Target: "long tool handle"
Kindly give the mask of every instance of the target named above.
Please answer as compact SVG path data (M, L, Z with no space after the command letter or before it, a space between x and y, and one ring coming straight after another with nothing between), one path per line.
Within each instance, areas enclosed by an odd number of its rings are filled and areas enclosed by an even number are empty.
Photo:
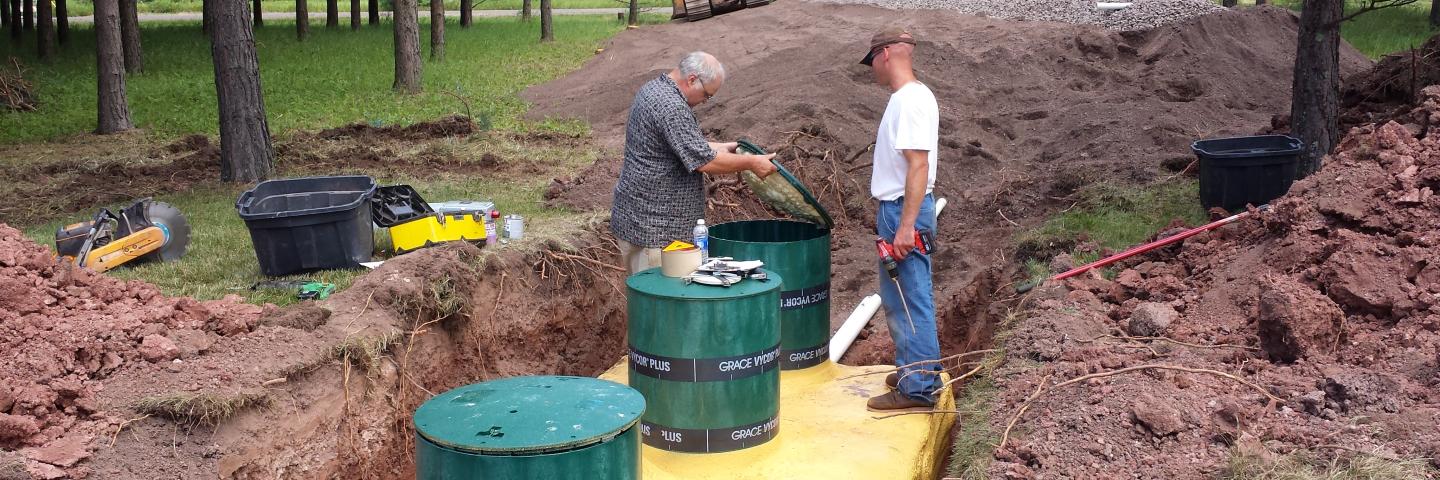
M1104 267L1122 260L1165 246L1169 245L1210 230L1232 223L1249 216L1252 212L1246 211L1202 226L1193 228L1165 238L1131 248L1097 261L1077 267L1063 273L1051 277L1046 281L1057 281L1072 277L1093 269ZM1026 283L1016 287L1017 292L1024 293L1039 285ZM1265 211L1269 209L1268 204L1258 207L1256 211Z
M912 334L917 334L918 332L913 322L913 319L908 309L908 303L903 292L903 290L900 285L897 278L892 278L892 282L894 282L897 289L897 292L902 302L902 308L905 312L909 324L912 330Z

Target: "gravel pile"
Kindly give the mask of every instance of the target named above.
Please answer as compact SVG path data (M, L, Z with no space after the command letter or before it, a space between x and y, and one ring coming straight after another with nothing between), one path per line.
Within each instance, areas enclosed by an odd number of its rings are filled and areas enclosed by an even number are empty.
M970 14L1021 21L1048 21L1081 24L1098 25L1117 31L1145 30L1203 15L1225 10L1225 8L1205 0L1134 0L1129 8L1111 12L1098 11L1094 0L823 0L832 3L866 4L895 9L951 9Z

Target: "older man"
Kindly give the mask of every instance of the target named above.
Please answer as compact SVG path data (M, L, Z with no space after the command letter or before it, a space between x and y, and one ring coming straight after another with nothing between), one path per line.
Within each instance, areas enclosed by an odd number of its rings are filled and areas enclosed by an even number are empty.
M870 399L866 407L879 412L933 408L934 394L939 385L939 346L934 312L930 257L916 249L916 231L935 231L935 212L932 192L936 178L939 114L936 98L928 87L916 79L912 66L915 40L912 34L900 28L886 28L872 37L869 51L861 63L871 67L875 80L892 92L878 128L873 158L871 194L879 202L877 216L877 234L893 244L898 261L898 277L892 281L885 268L880 267L880 294L887 311L888 329L895 347L895 364L905 368L885 380L895 390Z
M706 204L702 172L714 175L750 170L763 178L776 170L770 160L773 154L760 156L736 154L736 143L706 142L692 109L713 97L725 83L725 70L716 58L702 51L685 55L677 68L646 83L635 96L628 117L623 165L614 193L610 228L619 244L623 260L630 274L660 266L660 248L674 240L689 239L697 220L704 218Z

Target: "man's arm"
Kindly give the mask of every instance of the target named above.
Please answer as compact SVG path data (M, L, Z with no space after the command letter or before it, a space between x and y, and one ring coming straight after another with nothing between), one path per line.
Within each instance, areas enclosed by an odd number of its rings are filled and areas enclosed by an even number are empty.
M733 173L747 170L753 172L759 177L764 178L777 170L771 160L776 154L758 155L745 155L717 149L715 158L696 170L713 175Z
M908 168L906 174L905 189L899 227L897 228L895 237L892 241L897 257L903 260L915 247L915 225L925 196L929 178L928 151L906 149L901 151L907 162Z

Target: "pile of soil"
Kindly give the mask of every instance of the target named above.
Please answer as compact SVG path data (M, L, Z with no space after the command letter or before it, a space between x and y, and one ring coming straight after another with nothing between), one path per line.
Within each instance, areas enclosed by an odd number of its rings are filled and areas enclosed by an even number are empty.
M1420 104L1422 99L1421 90L1428 86L1440 83L1440 36L1435 36L1426 41L1420 48L1387 55L1382 58L1373 69L1347 79L1341 95L1341 124L1344 129L1368 123L1382 123L1409 112Z
M1440 134L1392 122L1353 129L1319 172L1299 182L1267 213L1117 265L1113 281L1099 276L1079 278L1037 294L1037 306L1014 329L1006 344L1008 361L997 382L1002 389L991 426L999 433L1039 386L1128 367L1162 365L1227 372L1236 378L1158 369L1091 379L1038 396L996 456L989 474L1009 478L1091 478L1119 470L1149 478L1191 472L1182 478L1208 478L1222 469L1230 455L1243 454L1264 460L1303 450L1323 460L1371 454L1384 458L1427 458L1440 468L1440 463L1440 321L1440 167ZM1423 106L1407 116L1440 121L1440 86L1425 88Z
M1076 190L1091 183L1141 184L1169 175L1194 159L1188 145L1199 138L1246 134L1267 126L1273 113L1288 111L1297 20L1288 10L1268 7L1222 12L1147 31L1119 33L1092 26L979 18L952 11L885 9L795 1L736 12L698 23L672 24L622 32L580 70L521 94L535 103L531 117L576 117L590 122L600 143L613 149L586 171L554 181L547 196L553 204L606 211L620 167L624 123L635 91L643 83L669 70L684 52L702 48L720 58L729 75L717 96L695 110L702 127L714 141L747 137L780 155L787 168L797 170L841 225L835 231L832 326L838 326L857 302L876 289L873 243L874 204L869 198L869 147L890 92L873 82L870 68L857 64L872 33L889 24L904 24L917 36L917 75L936 95L941 109L938 178L934 195L949 199L940 223L941 253L936 256L936 298L947 347L977 346L988 339L989 298L1010 264L1010 235L1077 201ZM710 178L709 221L778 216L757 204L733 178ZM891 347L882 322L875 322L844 360L851 363L889 363ZM1351 75L1369 67L1370 61L1346 45L1342 50L1342 72Z
M97 397L107 378L125 370L154 371L202 354L221 337L244 335L257 324L261 307L242 303L238 297L206 302L161 295L156 287L142 282L118 280L58 261L50 250L30 241L17 230L0 223L0 379L0 450L18 450L38 478L75 466L86 455L91 439L118 423L118 413L102 406Z

